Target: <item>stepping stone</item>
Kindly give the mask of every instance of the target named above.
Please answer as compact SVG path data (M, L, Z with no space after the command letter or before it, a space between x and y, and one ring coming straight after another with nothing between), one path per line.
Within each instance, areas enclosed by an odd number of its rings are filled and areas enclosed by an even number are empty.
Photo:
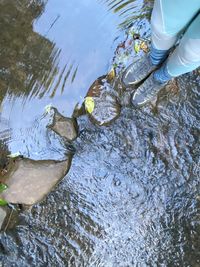
M4 182L8 185L8 189L7 189L0 194L0 198L4 199L9 203L18 204L33 205L37 203L43 199L55 186L67 173L70 167L71 163L71 155L67 160L61 161L47 160L43 160L35 161L30 159L24 158L17 158L14 162L13 166L8 176Z
M67 139L67 141L72 141L76 139L78 135L78 126L77 122L75 118L67 118L60 114L56 108L52 108L54 111L54 116L52 124L51 123L48 127L63 138Z
M120 114L121 108L120 104L117 102L116 98L111 95L107 94L104 94L100 97L102 98L93 98L94 100L95 106L94 110L89 116L91 120L92 121L96 124L101 126L105 126L109 125L118 118Z
M119 117L121 110L121 106L118 101L116 95L116 93L111 85L107 81L106 76L102 76L95 81L89 89L87 95L87 97L92 97L94 101L94 110L89 115L89 117L95 124L100 125L108 125L110 124Z

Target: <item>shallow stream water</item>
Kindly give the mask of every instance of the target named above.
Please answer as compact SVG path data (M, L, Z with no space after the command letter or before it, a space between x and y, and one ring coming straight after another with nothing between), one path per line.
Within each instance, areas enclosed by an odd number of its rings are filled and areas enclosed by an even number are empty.
M137 110L125 105L118 120L108 127L94 126L85 115L79 118L80 135L73 145L76 152L73 158L71 169L65 178L43 202L21 213L17 227L1 234L0 245L0 264L6 267L17 266L21 267L32 266L101 266L105 267L150 266L161 266L200 267L200 157L199 153L200 119L199 111L200 105L200 74L196 72L179 78L176 85L161 92L156 103ZM112 64L112 59L117 47L124 37L125 28L118 26L129 19L142 6L143 2L127 1L96 1L92 0L56 1L50 0L45 3L38 1L1 1L1 52L0 56L2 93L1 116L2 130L9 129L8 148L13 153L18 151L25 156L37 159L62 159L69 149L53 134L46 129L48 118L44 116L44 107L50 103L66 116L71 115L76 103L82 101L89 87L96 78L108 72ZM138 24L142 34L149 30L149 23L143 18L139 18ZM125 5L126 9L118 8L121 3Z

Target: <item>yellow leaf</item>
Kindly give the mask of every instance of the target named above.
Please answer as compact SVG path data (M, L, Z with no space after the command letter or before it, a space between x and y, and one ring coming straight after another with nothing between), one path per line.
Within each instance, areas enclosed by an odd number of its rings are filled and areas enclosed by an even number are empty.
M146 43L146 42L143 41L140 45L140 49L142 49L146 54L148 51L148 47Z
M108 74L107 77L109 81L110 79L110 81L114 79L116 75L115 73L115 69L113 67Z
M91 114L93 112L95 105L94 99L91 97L86 97L84 102L85 104L85 108L87 112Z

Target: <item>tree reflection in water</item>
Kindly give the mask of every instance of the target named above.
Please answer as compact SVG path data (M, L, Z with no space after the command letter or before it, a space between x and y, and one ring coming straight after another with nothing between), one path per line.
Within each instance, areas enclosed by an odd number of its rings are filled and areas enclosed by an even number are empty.
M109 11L113 11L114 13L118 13L118 15L122 18L122 22L119 24L119 28L125 28L130 27L131 24L138 19L146 18L150 20L150 16L154 0L147 0L141 1L140 0L141 4L137 3L139 2L135 0L102 0L101 2L108 5Z
M20 1L12 0L10 1L4 0L0 2L0 62L0 86L1 90L0 99L1 103L7 93L10 96L42 97L46 93L53 97L62 79L61 93L63 92L66 81L70 78L73 83L77 72L77 67L73 68L73 63L68 62L61 71L59 71L58 62L60 51L56 46L55 43L33 31L33 22L40 17L44 11L47 1L37 0L32 1L24 0ZM58 75L58 80L54 86L54 82L57 75Z

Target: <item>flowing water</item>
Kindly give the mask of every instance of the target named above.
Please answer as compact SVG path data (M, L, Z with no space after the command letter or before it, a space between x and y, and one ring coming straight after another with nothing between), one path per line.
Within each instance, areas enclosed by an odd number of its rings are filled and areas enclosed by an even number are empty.
M199 109L200 105L200 74L196 72L179 78L177 84L160 93L155 106L150 105L137 110L125 105L118 120L108 127L98 127L92 124L85 115L79 118L80 135L73 145L75 151L70 172L48 197L43 202L20 214L17 227L1 234L0 245L0 266L10 267L15 266L23 267L30 266L101 266L105 267L150 266L164 266L196 267L200 266L200 159L199 151L200 121ZM76 103L82 101L90 85L100 76L108 72L117 48L125 36L125 29L131 20L135 19L134 25L142 35L149 34L149 24L145 16L147 2L135 1L60 0L38 1L1 0L0 5L0 38L1 136L6 142L7 148L11 153L19 152L25 156L35 159L60 159L71 149L62 143L57 136L46 129L49 118L44 115L44 107L50 103L66 116L70 116Z

